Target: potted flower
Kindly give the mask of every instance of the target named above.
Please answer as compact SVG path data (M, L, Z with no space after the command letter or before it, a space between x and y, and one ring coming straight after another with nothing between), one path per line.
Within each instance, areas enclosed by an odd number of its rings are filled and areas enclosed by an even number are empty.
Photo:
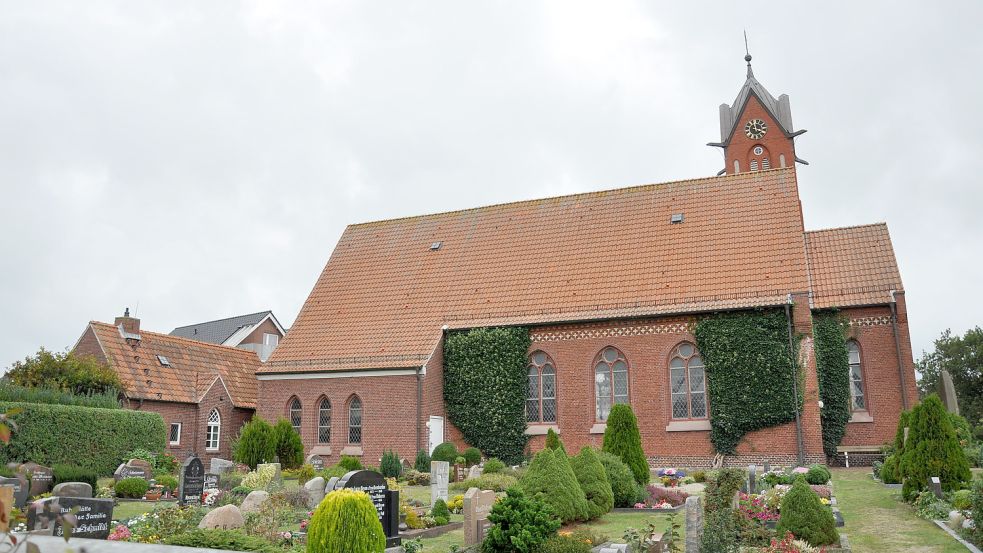
M660 470L658 474L664 486L669 487L677 487L682 479L686 476L684 471L671 468L667 468Z
M155 485L147 490L143 498L150 501L156 501L160 499L163 492L163 486Z

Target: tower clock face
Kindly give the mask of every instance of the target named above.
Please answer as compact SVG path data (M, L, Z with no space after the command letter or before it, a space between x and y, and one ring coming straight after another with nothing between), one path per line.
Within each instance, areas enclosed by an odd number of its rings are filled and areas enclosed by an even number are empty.
M749 138L756 139L762 138L767 133L767 125L762 119L752 119L747 122L744 128L745 133Z

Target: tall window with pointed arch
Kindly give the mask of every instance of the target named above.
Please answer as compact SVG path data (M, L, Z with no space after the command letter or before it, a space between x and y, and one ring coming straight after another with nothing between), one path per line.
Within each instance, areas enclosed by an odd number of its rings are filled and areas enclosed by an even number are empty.
M213 409L210 413L207 421L206 434L206 442L205 447L206 451L215 451L219 449L221 426L221 415L217 409Z
M628 361L621 351L613 347L605 347L596 357L593 364L594 370L596 417L597 421L606 421L613 405L621 403L628 403Z
M299 435L301 431L302 417L302 406L299 398L293 397L289 405L289 418L291 425Z
M331 404L329 399L325 397L321 399L318 408L318 443L325 444L330 443L331 419Z
M557 393L557 380L555 364L548 354L542 351L536 351L530 357L528 368L528 394L526 406L527 422L532 423L542 423L547 424L556 423L557 419L556 401Z
M849 340L847 344L849 359L850 381L851 405L853 411L867 411L867 406L865 396L860 349L858 343L853 340Z
M348 443L354 445L360 445L362 442L362 402L358 396L353 396L349 402L348 411Z
M672 419L706 419L708 415L705 371L705 367L697 348L689 342L683 342L675 348L669 363L671 392Z

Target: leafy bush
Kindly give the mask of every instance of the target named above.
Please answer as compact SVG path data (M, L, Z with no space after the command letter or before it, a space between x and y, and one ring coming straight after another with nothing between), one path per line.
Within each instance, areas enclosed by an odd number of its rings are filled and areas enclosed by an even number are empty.
M413 486L417 485L426 486L430 485L430 474L425 472L421 472L415 469L411 469L404 472L403 475L407 484Z
M272 461L276 453L276 443L272 426L259 416L253 416L241 429L239 437L234 447L232 456L235 461L246 465L254 470L258 464Z
M132 533L133 541L144 543L158 543L163 537L182 534L193 531L200 522L204 515L204 509L188 506L190 507L174 507L154 510L153 515L147 514L142 515L130 521L130 529Z
M250 536L235 530L213 529L196 529L189 532L171 536L164 539L163 543L169 545L212 549L242 551L254 551L262 553L274 553L282 551L281 547L277 547L260 537Z
M155 455L152 462L155 473L161 472L159 473L171 474L175 473L179 463L175 457L169 452L166 451L159 454Z
M947 518L949 513L953 506L938 498L930 491L921 491L918 495L913 503L917 515L928 520L942 520Z
M431 458L429 454L425 449L420 449L417 453L414 464L414 468L418 471L424 473L430 473L430 468Z
M694 482L698 483L702 483L706 482L707 478L707 472L703 470L697 470L693 472L692 471L691 476L694 480Z
M726 468L718 471L712 480L709 480L705 490L705 511L712 512L730 507L734 496L740 489L745 479L745 474L742 469Z
M303 464L298 471L297 475L298 483L301 487L307 482L315 477L315 471L314 467L310 464Z
M363 470L363 467L359 458L358 457L342 455L340 459L338 465L343 468L347 471L354 471Z
M390 449L385 451L381 459L380 468L381 473L386 477L397 478L402 474L402 465L397 454Z
M553 428L549 428L546 436L545 443L545 447L555 450L559 449L566 453L565 447L563 445L558 435Z
M164 421L158 413L125 409L108 409L74 406L9 402L0 402L0 412L18 408L24 410L12 418L19 425L10 442L0 449L0 465L27 459L49 467L58 464L73 464L101 475L112 475L127 452L140 447L156 452L164 449L166 436Z
M420 529L425 528L425 524L420 519L415 510L408 505L401 506L401 510L405 515L405 522L408 528L413 529Z
M33 388L15 385L8 382L1 382L0 387L0 401L69 405L110 409L120 409L119 391L111 390L100 393L77 394L72 392L44 387L37 387Z
M384 553L386 538L374 506L367 493L348 490L337 490L328 494L315 510L308 525L307 548L308 553L347 553L351 552Z
M539 499L526 497L519 488L511 488L501 500L495 503L487 517L493 525L488 531L481 547L482 553L497 553L530 552L534 551L553 535L560 526L560 522L555 516L551 508Z
M590 447L583 447L578 455L570 458L570 463L588 503L588 519L595 519L611 511L614 505L614 498L612 489L596 451Z
M977 479L972 483L971 506L971 519L975 521L983 521L983 480ZM977 524L973 530L973 536L976 543L983 544L983 524Z
M300 467L303 463L304 446L300 436L288 420L281 418L273 428L272 435L275 445L275 454L278 458L283 468L292 469Z
M459 455L458 451L454 443L450 442L444 442L437 446L434 450L431 456L431 461L444 461L453 464Z
M589 518L587 501L567 458L566 454L561 451L547 448L536 454L528 469L519 480L519 485L528 496L540 498L552 507L553 511L562 522L566 523L578 520L584 521Z
M124 478L117 482L114 487L116 496L126 498L142 498L149 488L149 483L143 478Z
M818 495L809 487L804 478L798 478L792 487L784 496L781 502L780 516L776 529L777 535L783 535L788 532L814 546L823 545L830 545L838 542L839 538L835 526L835 520L831 510L823 506Z
M639 498L639 492L637 484L631 471L617 455L605 452L601 452L598 457L605 470L608 482L612 490L615 507L632 507Z
M818 464L814 464L809 469L805 476L806 479L809 484L820 485L826 484L831 478L831 473L826 466Z
M971 481L971 473L968 462L957 439L951 420L937 395L933 394L927 397L912 410L909 422L910 428L908 438L900 464L900 470L903 482L902 494L907 501L914 500L919 492L928 489L929 477L939 476L943 491L952 491Z
M483 474L476 478L453 483L449 485L449 489L455 491L465 491L471 487L476 487L483 490L492 490L497 492L501 492L518 485L518 479L514 476L503 473L495 473L491 474Z
M505 463L500 460L496 458L492 458L485 462L483 467L482 474L490 474L499 473L503 472L506 468Z
M450 512L446 503L443 499L439 498L434 502L431 511L431 516L436 517L443 517L446 519L450 519Z
M537 553L591 553L591 545L570 535L563 535L561 536L553 536L543 543L541 547L537 549Z
M350 470L338 464L326 467L317 473L318 475L328 480L333 477L341 478L346 474L351 471Z
M221 489L231 490L241 485L244 475L236 472L226 472L219 475L219 485Z
M632 472L637 484L647 484L650 480L650 471L641 445L641 441L636 418L630 406L626 404L618 404L613 406L608 417L603 439L602 450L619 456Z
M53 353L41 348L36 355L13 363L5 375L5 379L16 385L29 388L44 388L61 390L80 395L93 394L116 393L124 388L116 372L107 364L101 362L93 356L79 356L71 352ZM115 408L120 408L117 402Z
M738 551L739 541L739 530L737 519L740 515L734 509L727 507L706 513L700 545L700 552L727 553L734 553Z
M820 412L824 451L828 457L835 456L846 430L846 426L851 417L851 410L849 354L846 340L850 322L839 313L825 313L813 315L814 341L820 399L824 406Z
M177 490L179 485L179 481L176 477L168 475L162 475L155 479L157 483L165 488L166 490L173 491Z
M897 454L887 457L885 460L879 471L879 477L884 484L897 484L901 483L901 478L899 473L898 458Z
M68 464L57 464L51 467L53 475L53 486L65 482L82 482L90 484L95 492L98 487L97 482L98 476L95 471Z
M470 447L465 449L463 453L463 457L465 458L467 465L471 466L479 464L481 461L481 451L474 447Z
M972 490L968 489L955 491L952 497L952 506L958 510L969 510L972 506Z
M444 341L444 399L450 420L461 432L466 442L478 448L489 456L494 456L510 463L520 462L527 443L525 407L527 392L527 356L531 342L528 329L520 327L482 328L448 333Z
M274 479L276 475L276 469L274 465L267 464L247 474L243 477L241 485L249 488L253 490L263 490L270 491L271 486L274 484Z

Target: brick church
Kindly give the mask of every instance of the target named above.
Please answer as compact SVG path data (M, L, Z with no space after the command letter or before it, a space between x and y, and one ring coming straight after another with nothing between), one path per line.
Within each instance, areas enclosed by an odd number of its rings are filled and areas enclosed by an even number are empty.
M341 454L361 456L367 464L377 464L383 450L392 448L405 457L449 439L463 445L463 437L448 419L443 402L443 342L449 331L484 327L523 326L531 333L527 435L532 451L542 447L547 430L557 430L569 450L600 444L611 405L628 402L638 417L643 446L653 466L708 466L716 455L710 440L711 416L703 361L692 330L694 322L708 314L767 308L787 309L790 327L803 339L800 357L805 385L800 432L792 422L751 432L723 462L736 465L758 462L824 462L816 360L812 350L813 313L834 308L849 321L848 339L851 416L840 452L874 451L893 437L900 411L917 400L904 290L885 223L806 231L800 201L795 138L806 131L793 128L788 96L773 97L754 76L747 56L747 77L733 104L720 106L721 140L727 166L714 177L632 187L352 225L345 230L290 331L258 374L258 414L268 419L289 418L300 431L307 451L334 463Z

